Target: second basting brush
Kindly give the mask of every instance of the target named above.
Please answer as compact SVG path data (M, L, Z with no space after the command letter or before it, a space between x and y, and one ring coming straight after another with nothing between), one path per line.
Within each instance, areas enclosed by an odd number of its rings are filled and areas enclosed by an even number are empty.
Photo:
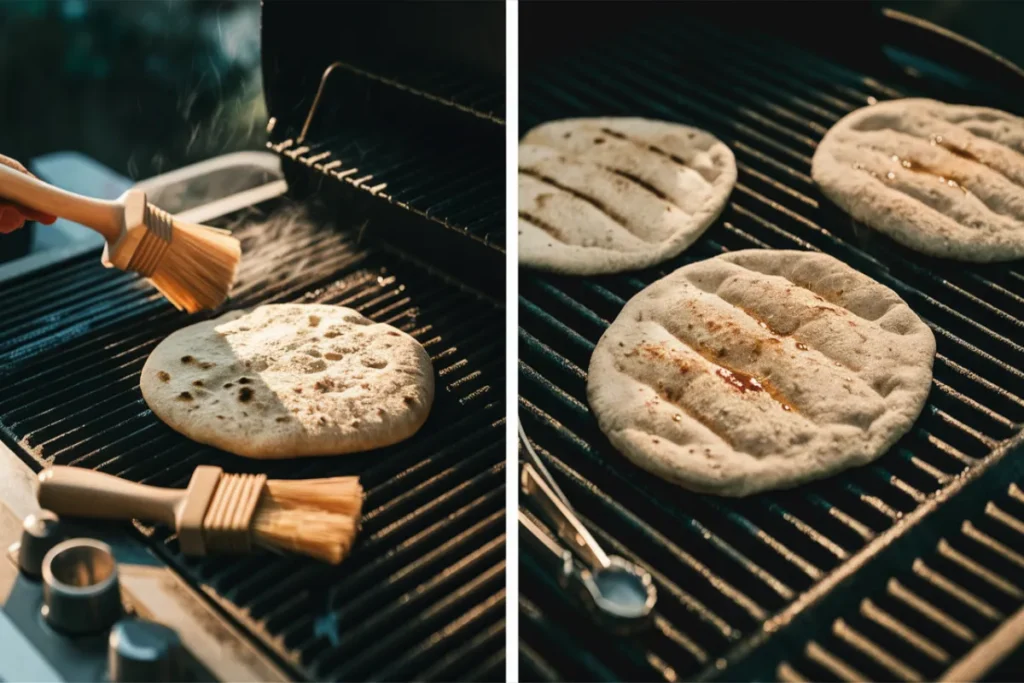
M39 474L38 500L41 506L59 515L102 519L139 520L164 523L177 529L180 550L186 555L200 556L220 552L247 553L255 545L299 553L333 564L341 562L351 548L359 527L364 492L356 476L303 480L268 480L265 475L226 475L220 467L202 466L196 468L187 489L167 489L135 483L110 475L74 467L54 466Z

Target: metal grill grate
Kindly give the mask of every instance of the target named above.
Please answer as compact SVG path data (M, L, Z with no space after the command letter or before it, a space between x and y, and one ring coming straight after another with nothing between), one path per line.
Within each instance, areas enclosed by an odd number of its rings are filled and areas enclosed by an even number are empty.
M834 621L830 630L808 642L798 656L780 664L775 672L779 680L937 680L1024 604L1024 493L1017 483L1011 484L999 499L987 502L983 514L962 523L959 529L950 529L931 552L915 559L907 571L889 578L881 591L863 598L855 610Z
M607 277L568 278L523 271L520 280L520 410L526 430L550 463L551 471L603 545L650 568L661 595L653 632L631 639L614 638L590 626L565 599L546 566L528 552L521 561L521 670L525 678L574 680L617 679L633 680L722 675L727 653L857 555L871 555L901 530L892 528L1016 436L1024 416L1024 345L1024 277L1017 267L952 265L920 257L861 227L822 200L809 175L812 152L827 128L849 111L878 100L920 94L895 70L878 79L760 36L728 32L691 20L685 26L664 24L520 76L522 131L547 120L571 116L626 115L675 120L709 130L732 147L740 176L724 215L682 256L649 271ZM808 249L828 252L893 289L932 327L938 343L933 389L923 413L910 432L876 463L796 490L733 500L690 494L642 472L617 453L599 431L586 405L586 368L597 340L630 297L653 281L687 263L742 248ZM940 84L917 82L938 99L954 92Z
M262 303L300 301L345 305L413 334L431 354L437 374L437 398L426 426L411 440L380 450L346 457L254 462L195 444L169 429L150 413L138 390L139 373L149 353L169 332L195 321L173 310L144 281L100 267L96 253L5 285L0 305L0 431L36 467L46 463L80 466L160 486L183 486L197 464L216 464L231 472L265 472L272 478L297 478L359 473L367 491L364 526L353 554L336 569L295 557L222 558L199 561L183 558L167 529L141 529L153 547L301 676L317 680L348 678L501 680L504 674L504 540L502 340L492 332L502 327L504 314L494 303L382 250L359 245L351 234L303 218L282 206L269 222L247 225L240 230L245 256L230 308L243 308Z
M332 129L330 137L311 139L299 144L291 137L267 146L288 158L340 181L451 228L503 252L505 242L504 223L503 156L452 144L445 136L432 136L428 131L409 129L398 131L392 128L350 125Z

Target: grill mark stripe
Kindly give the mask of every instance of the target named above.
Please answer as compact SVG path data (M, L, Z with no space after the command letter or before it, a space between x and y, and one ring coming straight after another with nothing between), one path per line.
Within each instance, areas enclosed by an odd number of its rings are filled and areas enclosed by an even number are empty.
M628 172L612 168L607 168L613 173L630 181L641 188L652 194L661 200L670 203L677 208L682 209L677 205L663 192L654 186L634 175Z
M716 427L708 424L696 414L692 412L690 408L670 398L664 390L657 387L632 375L627 375L633 380L653 390L659 397L684 413L694 421L702 426L721 440L725 445L734 450L741 452L731 440ZM661 434L648 433L650 436L668 441L678 446L683 447L683 445L675 442ZM700 446L704 446L704 444L695 444L694 448ZM636 431L642 431L637 428Z
M747 309L733 304L715 291L714 295L734 309L739 311L766 329L771 334L778 338L787 338L796 339L797 333L807 324L821 317L803 323L788 335L779 333L772 329L768 323ZM855 378L871 392L884 399L885 398L877 389L866 382L858 375L860 371L827 354L822 350L804 341L797 341L807 346L807 351L814 351L819 353L834 364L839 365L853 373ZM848 310L840 306L836 307L843 311Z
M576 190L563 185L556 180L531 169L520 167L518 172L531 177L538 181L557 189L589 204L606 215L611 220L616 223L625 230L644 242L651 241L634 231L627 220L602 202Z
M1001 176L1014 186L1024 190L1024 185L1007 176L1001 171L993 167L971 154L972 158L968 158L948 148L944 145L937 144L936 147L941 147L952 156L977 164ZM931 143L930 138L921 137L910 132L889 126L865 131L858 129L851 129L860 132L867 132L888 131L920 141ZM1022 155L1018 151L1000 142L987 138L982 138L1018 155ZM981 137L957 124L952 124L959 127L971 136ZM930 117L947 125L952 123L936 117Z
M911 194L904 188L912 185L912 183L901 182L897 185L897 179L902 178L902 172L917 173L901 167L901 173L893 179L884 179L879 175L874 175L865 169L851 168L851 171L858 173L863 176L868 176L890 190L895 191L937 213L948 220L952 220L962 227L969 228L965 223L952 216L941 211L928 202ZM941 176L949 180L956 182L960 190L976 198L986 212L992 215L1007 219L1018 224L1024 223L1024 220L1013 215L999 210L991 204L989 200L977 193L960 179L949 176ZM885 153L881 148L870 147L874 150ZM1024 186L1013 184L1024 191ZM937 181L938 186L944 184Z
M702 171L691 166L682 158L663 149L657 146L635 138L610 128L602 127L600 130L608 135L630 143L640 149L654 153L673 162L679 166L695 172L704 180L708 187L712 187L714 178L708 178Z
M524 211L519 211L518 214L519 219L541 230L557 241L563 244L568 244L568 242L558 228L543 220Z

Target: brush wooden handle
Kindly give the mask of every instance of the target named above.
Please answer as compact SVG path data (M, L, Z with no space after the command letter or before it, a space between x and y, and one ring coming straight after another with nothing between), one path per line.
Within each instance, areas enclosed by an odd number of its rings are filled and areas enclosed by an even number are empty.
M61 217L83 225L100 233L110 242L116 241L120 235L124 220L124 206L118 201L107 201L90 198L60 189L24 173L0 164L0 197L10 200L26 207Z
M74 467L55 466L39 474L38 501L43 508L61 515L120 520L140 519L175 526L175 514L178 506L186 497L187 491L183 489L167 489L134 483L114 476Z

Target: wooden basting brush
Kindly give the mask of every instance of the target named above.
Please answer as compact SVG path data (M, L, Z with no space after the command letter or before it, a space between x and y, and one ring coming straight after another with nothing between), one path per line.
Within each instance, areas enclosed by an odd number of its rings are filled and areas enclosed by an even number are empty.
M131 188L115 201L97 200L62 190L14 169L0 164L0 196L27 207L79 223L101 234L107 241L103 256L103 265L142 274L175 306L190 313L217 307L225 300L234 281L241 255L240 244L228 231L179 221L170 214L148 203L144 191Z
M225 475L220 467L197 466L187 489L168 489L134 483L114 476L74 467L54 466L39 474L38 500L41 506L59 515L104 519L128 520L133 519L163 523L177 530L179 546L184 554L198 556L219 552L249 553L253 544L300 553L333 564L341 563L351 547L358 531L364 492L356 476L303 480L268 480L265 475Z

